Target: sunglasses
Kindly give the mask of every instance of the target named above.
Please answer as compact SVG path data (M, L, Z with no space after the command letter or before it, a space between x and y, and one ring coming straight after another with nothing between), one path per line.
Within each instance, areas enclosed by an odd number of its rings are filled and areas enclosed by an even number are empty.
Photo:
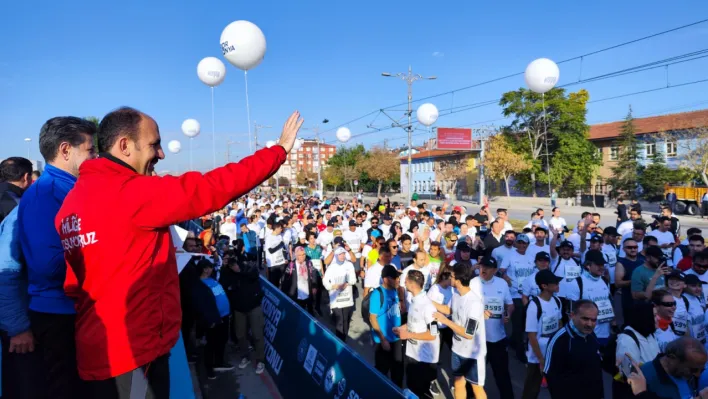
M674 301L670 302L661 302L657 303L661 306L668 307L674 307L676 306L676 302Z
M393 249L397 249L399 247L397 246L392 246L389 248Z

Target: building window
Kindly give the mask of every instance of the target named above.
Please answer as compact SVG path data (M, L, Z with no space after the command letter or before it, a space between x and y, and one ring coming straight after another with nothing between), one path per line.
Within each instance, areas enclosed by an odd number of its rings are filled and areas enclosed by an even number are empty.
M645 144L646 153L646 157L651 157L655 155L656 153L656 143L649 143Z
M304 156L303 154L299 154L299 158L301 159L305 157Z
M669 157L676 157L677 155L677 142L672 140L671 140L666 142L666 156Z
M610 149L609 160L614 161L618 160L619 154L619 146L614 145L610 147Z

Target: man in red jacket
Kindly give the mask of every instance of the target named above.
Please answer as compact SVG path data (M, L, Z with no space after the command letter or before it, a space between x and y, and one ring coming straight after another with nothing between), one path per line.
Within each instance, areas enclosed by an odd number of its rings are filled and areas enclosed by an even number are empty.
M152 175L156 163L164 158L158 126L151 117L134 109L125 107L111 112L102 119L98 133L99 158L83 162L75 188L67 196L55 220L67 260L66 294L76 299L76 342L79 377L85 380L89 396L97 398L129 398L141 385L144 392L155 398L169 398L169 352L178 340L181 320L179 283L174 250L168 226L218 210L234 199L245 194L276 172L292 148L302 121L295 111L285 123L278 145L260 150L251 156L206 173L190 172L178 177Z

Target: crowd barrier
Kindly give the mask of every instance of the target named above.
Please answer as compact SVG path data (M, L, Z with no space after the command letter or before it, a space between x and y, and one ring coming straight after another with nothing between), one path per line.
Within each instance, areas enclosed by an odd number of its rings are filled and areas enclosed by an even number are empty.
M405 398L402 391L340 340L327 328L301 308L263 277L261 278L264 294L262 305L265 318L265 343L266 367L277 386L283 398L322 398L349 399L372 398Z

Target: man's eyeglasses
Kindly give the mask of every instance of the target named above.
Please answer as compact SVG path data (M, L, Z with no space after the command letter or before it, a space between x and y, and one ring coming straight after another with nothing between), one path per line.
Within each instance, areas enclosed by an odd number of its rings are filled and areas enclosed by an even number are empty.
M670 302L661 302L657 303L661 306L668 307L674 307L676 306L676 302L674 301Z

